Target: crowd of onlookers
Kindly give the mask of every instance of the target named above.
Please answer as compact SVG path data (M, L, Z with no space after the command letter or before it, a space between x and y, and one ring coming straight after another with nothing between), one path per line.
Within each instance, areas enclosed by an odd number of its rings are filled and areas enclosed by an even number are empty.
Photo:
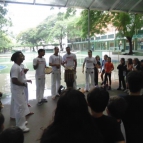
M113 97L109 97L108 91L103 88L96 87L87 93L87 101L85 95L81 91L75 90L71 88L67 88L66 90L62 91L61 95L57 103L57 106L55 111L55 115L52 123L44 130L39 143L59 143L57 142L64 143L126 143L124 142L131 143L143 143L143 96L139 94L143 86L143 72L134 70L128 73L127 78L127 85L131 95L121 95ZM23 133L21 129L17 127L11 127L3 131L4 125L4 117L0 112L0 143L24 143L24 138ZM103 114L106 109L107 115ZM90 112L88 111L90 107Z
M121 58L120 60L120 64L117 66L119 79L119 88L118 86L117 90L122 90L127 93L129 93L128 86L126 82L127 81L126 78L129 72L132 71L142 71L143 73L143 60L140 61L138 58L130 59L132 58L127 59L127 61L125 61L125 58ZM97 71L101 71L101 81L102 81L101 85L104 85L104 87L106 90L108 86L108 90L111 90L111 76L113 69L114 71L114 66L112 62L111 61L111 57L108 57L108 55L104 55L104 58L101 63L100 61L100 57L98 56L95 57L95 58L97 62L97 63L94 70L95 76L95 86L99 85L98 84L98 78L99 72Z

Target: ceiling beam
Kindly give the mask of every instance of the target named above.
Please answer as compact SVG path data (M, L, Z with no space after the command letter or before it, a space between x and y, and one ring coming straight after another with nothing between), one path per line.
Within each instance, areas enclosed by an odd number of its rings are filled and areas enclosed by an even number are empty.
M135 8L142 0L137 1L131 8L130 8L128 12L132 12L130 11Z
M92 0L92 1L89 6L88 9L90 9L92 5L93 5L96 0Z
M33 0L33 5L35 5L36 0Z
M120 1L121 0L116 0L113 4L109 10L109 11L113 10Z
M16 4L29 5L33 5L33 2L28 2L30 3L26 2L21 2L11 1L7 1L5 0L5 3L8 4ZM64 7L64 5L58 5L48 4L36 3L35 1L35 5L43 6L47 6L60 7ZM0 2L4 2L2 1L0 0Z
M67 0L66 4L65 5L66 8L70 0Z

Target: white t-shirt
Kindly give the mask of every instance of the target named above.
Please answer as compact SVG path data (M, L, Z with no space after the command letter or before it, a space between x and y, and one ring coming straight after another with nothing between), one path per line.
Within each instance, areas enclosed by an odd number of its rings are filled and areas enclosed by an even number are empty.
M90 57L86 57L84 60L84 61L86 64L86 68L94 68L94 64L96 64L97 63L95 59L96 58L91 57L90 59Z
M19 82L20 80L21 83L25 83L25 79L24 75L25 75L22 68L20 68L22 67L17 64L15 62L11 68L10 72L11 82L11 89L14 90L23 90L24 88L24 86L20 86L12 83L12 78L17 78Z
M62 61L62 57L58 55L59 56L53 55L51 55L49 59L49 63L56 64L60 64L61 66ZM52 66L52 70L55 71L60 70L60 67L59 70L56 66Z
M39 61L39 64L36 70L35 76L38 77L45 77L45 69L46 63L45 58L38 58L38 57L33 60L33 65L36 66L37 65L37 61Z
M67 68L68 67L74 67L74 61L77 60L76 55L72 53L68 54L65 54L63 57L63 61L67 63L65 64Z

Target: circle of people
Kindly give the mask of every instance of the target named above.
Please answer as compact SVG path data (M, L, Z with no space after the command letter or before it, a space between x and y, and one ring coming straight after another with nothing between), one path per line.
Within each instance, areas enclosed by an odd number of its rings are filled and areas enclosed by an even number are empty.
M107 90L111 90L111 74L114 69L114 65L111 62L111 58L104 54L104 60L100 64L100 57L96 55L96 58L92 57L92 51L88 50L88 56L84 59L82 72L84 73L84 66L85 68L85 87L84 91L87 92L87 102L84 94L76 89L76 72L77 62L76 55L70 52L70 47L65 48L67 52L62 58L59 54L59 47L54 47L54 54L49 57L49 64L52 68L51 77L51 94L53 99L60 97L57 103L57 109L56 107L53 123L46 128L41 136L40 143L45 143L49 142L54 143L60 142L64 143L79 142L86 143L90 142L105 143L125 143L125 141L128 143L139 143L143 142L143 114L142 116L143 108L143 98L140 94L143 84L143 60L139 61L136 57L132 62L132 59L128 59L127 64L125 64L125 59L121 57L120 64L117 66L119 78L119 86L116 90L123 90L131 95L121 95L117 97L113 97L109 99L109 94ZM10 117L16 119L16 127L9 128L3 131L4 116L0 113L0 132L1 130L0 139L1 143L6 143L10 138L11 134L15 136L13 139L15 143L23 143L24 139L23 132L28 132L30 129L26 126L27 122L25 116L33 114L29 109L30 105L28 102L28 89L27 82L33 83L31 80L27 80L25 75L28 71L22 63L25 58L22 52L17 52L12 55L11 59L14 63L10 71L11 83L11 90L12 94L11 101ZM39 106L48 101L43 98L45 82L45 68L47 68L45 58L43 58L45 51L44 49L38 49L38 57L33 60L33 67L36 71L35 75L36 85L36 93L37 105ZM61 92L59 91L61 87L61 66L65 67L64 79L66 83L67 89ZM102 88L98 87L98 70L101 69ZM108 116L103 114L106 108ZM90 106L91 112L91 116L87 107ZM89 83L89 75L91 78L91 87ZM123 89L120 88L122 84ZM5 137L9 135L9 138ZM126 84L125 81L125 76L126 78Z

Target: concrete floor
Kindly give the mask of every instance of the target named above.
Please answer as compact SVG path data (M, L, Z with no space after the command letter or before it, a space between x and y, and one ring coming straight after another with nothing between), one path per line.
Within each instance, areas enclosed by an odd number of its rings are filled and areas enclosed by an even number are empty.
M29 102L31 105L30 110L35 114L28 117L27 118L28 123L27 127L31 128L30 129L30 132L24 134L25 138L25 139L24 143L38 143L44 128L48 126L52 121L54 115L55 107L56 109L56 104L58 99L54 100L52 100L50 92L50 84L51 78L50 80L50 75L46 75L45 95L48 99L48 103L45 103L41 106L37 106L36 98L35 93L35 84L34 77L31 72L31 74L28 76L32 78L33 84L31 85L29 85ZM10 96L6 96L6 97L2 99L3 105L4 103L4 109L3 107L2 112L5 118L5 124L4 122L5 128L16 125L14 120L10 120ZM110 92L109 90L110 96L116 96L120 94L126 94L122 92L124 91L117 91L116 89L118 86L118 80L116 79L117 75L114 72L112 75L112 89ZM84 88L85 78L84 79L84 74L81 73L81 68L78 68L77 71L77 83L78 87ZM63 78L63 75L62 78L61 84L64 85L65 85ZM100 80L99 78L99 82L101 82Z

